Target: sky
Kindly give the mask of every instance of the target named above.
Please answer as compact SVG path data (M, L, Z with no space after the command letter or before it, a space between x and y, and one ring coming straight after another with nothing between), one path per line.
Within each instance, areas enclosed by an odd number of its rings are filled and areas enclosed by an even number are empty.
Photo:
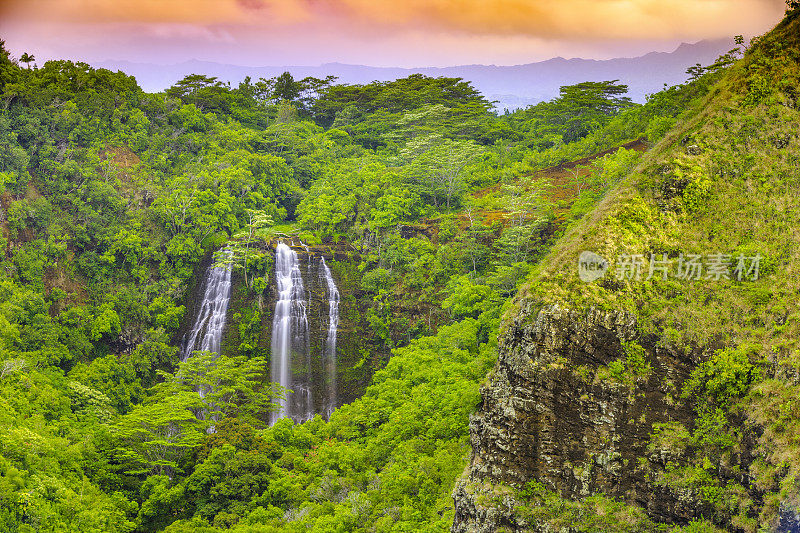
M538 61L558 56L601 59L638 56L650 51L671 51L680 43L744 34L748 37L766 32L781 19L786 5L780 0L0 0L0 36L15 57L26 51L35 55L38 64L48 59L68 59L95 62L114 59L165 65L195 59L250 66L283 65L317 65L329 62L408 67L484 64L511 65Z

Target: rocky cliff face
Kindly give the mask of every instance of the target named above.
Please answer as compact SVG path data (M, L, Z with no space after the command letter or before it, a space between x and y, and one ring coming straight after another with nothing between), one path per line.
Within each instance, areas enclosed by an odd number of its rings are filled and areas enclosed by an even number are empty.
M306 310L309 326L309 347L313 362L318 361L326 341L329 322L329 306L325 281L320 278L320 260L324 257L340 294L337 342L338 405L349 403L361 396L375 372L384 366L390 357L392 348L403 346L419 335L436 330L438 325L449 320L449 316L436 301L426 302L416 294L392 294L390 326L384 336L370 323L370 313L380 305L374 294L362 288L363 271L360 267L362 259L358 251L346 242L305 245L296 237L280 237L297 253L305 290L308 295ZM240 268L233 272L231 299L221 346L222 354L270 357L273 315L278 292L273 265L275 248L279 238L258 244L263 257L250 264L250 282L259 277L260 292L247 288ZM201 303L203 275L213 259L210 255L196 267L195 283L187 290L185 319L173 340L179 346L185 338ZM428 225L402 227L406 235L428 234L432 231ZM323 378L317 369L312 369L311 381L320 382ZM308 372L303 367L298 372Z
M360 396L371 378L372 370L369 364L363 365L368 350L378 356L382 347L369 334L369 326L364 317L366 310L371 303L371 299L365 298L360 288L360 273L356 270L360 259L356 253L344 245L321 245L308 247L293 244L292 247L298 256L305 289L308 294L306 311L309 329L309 346L313 368L294 368L294 373L307 373L315 391L323 391L325 378L322 361L329 324L329 304L325 281L320 274L320 262L323 257L331 270L340 296L337 335L337 372L338 406L352 401ZM278 294L275 278L272 273L265 296L260 342L266 348L270 347L272 336L273 315ZM318 404L315 411L323 412L325 406Z
M565 498L579 498L600 492L639 504L657 516L687 515L672 497L659 493L647 482L649 465L644 468L638 459L647 455L647 446L653 423L687 419L691 414L672 401L677 387L686 379L692 366L692 357L654 346L647 339L639 340L652 370L647 377L603 378L597 370L626 356L623 344L636 340L635 320L624 312L591 310L577 313L554 305L540 310L528 309L519 314L503 335L498 363L488 384L482 389L483 402L470 422L472 453L470 465L454 491L456 514L453 532L488 532L503 527L513 530L537 530L535 525L514 518L512 497L507 495L505 505L492 496L497 486L520 487L534 478Z
M299 367L294 370L302 375L320 391L324 380L321 359L328 331L329 311L325 281L320 278L319 261L324 257L331 271L340 294L337 344L338 404L348 403L360 396L368 383L374 370L369 357L380 360L385 357L382 345L369 333L369 326L364 315L373 300L360 289L360 273L357 268L360 258L348 245L327 245L305 246L297 239L285 240L298 255L299 265L307 295L306 310L312 368ZM249 355L260 355L270 358L273 315L278 294L274 271L271 266L276 241L265 245L268 260L263 267L266 284L265 289L257 295L247 290L240 271L234 272L233 291L222 348L224 353L233 354L241 353L242 342L252 346ZM325 406L316 406L320 413Z
M800 80L800 9L793 10L773 31L756 41L741 61L720 77L701 104L688 110L676 126L644 156L636 170L556 246L524 288L506 317L496 366L482 389L482 401L470 423L472 449L469 464L455 488L454 532L533 531L537 532L650 531L687 526L685 531L796 532L800 495L800 384L796 377L800 347L800 283L797 277L800 177L797 155L800 151L800 118L796 88ZM606 278L585 284L577 275L577 261L582 251L594 251L614 265L619 256L664 257L677 262L687 254L726 258L727 278L680 278L674 270L662 278L628 277L610 272ZM748 255L766 261L758 276L736 276L734 267Z

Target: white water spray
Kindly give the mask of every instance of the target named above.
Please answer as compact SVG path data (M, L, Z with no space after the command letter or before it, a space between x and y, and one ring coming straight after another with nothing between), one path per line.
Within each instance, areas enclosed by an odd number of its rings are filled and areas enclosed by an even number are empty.
M292 390L280 403L280 410L272 414L272 424L282 417L291 417L302 422L313 417L313 406L310 386L293 379L292 372L292 362L298 355L302 357L308 368L310 366L309 331L306 311L307 301L297 254L288 246L281 242L276 246L275 265L275 274L279 294L273 319L271 346L271 379L282 386Z
M325 413L327 417L336 409L338 400L337 395L337 359L336 348L337 332L339 321L339 307L340 295L330 271L323 256L320 261L320 276L324 278L326 282L329 307L329 320L323 356L323 365L325 370L326 390L326 398Z
M187 338L182 357L184 362L190 357L193 351L200 351L219 352L223 332L225 327L227 310L229 305L231 292L231 270L230 265L216 265L212 264L207 270L203 300L192 329Z

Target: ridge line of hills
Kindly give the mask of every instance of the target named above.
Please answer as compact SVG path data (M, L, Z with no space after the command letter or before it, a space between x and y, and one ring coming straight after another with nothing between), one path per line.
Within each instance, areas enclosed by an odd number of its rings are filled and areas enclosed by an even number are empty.
M520 108L556 97L560 86L587 81L618 79L629 85L629 96L636 102L643 102L647 94L656 93L664 84L673 85L686 81L686 67L696 63L709 64L733 46L732 39L702 40L693 44L683 43L671 52L652 52L636 57L625 57L602 60L558 57L531 63L507 66L487 65L462 65L446 67L421 67L417 68L379 67L338 63L326 63L316 66L241 66L194 59L169 65L110 60L91 63L96 67L122 71L135 76L140 86L146 91L153 92L166 89L187 74L198 73L217 77L235 84L245 78L274 77L288 70L296 77L336 75L339 83L361 84L376 81L389 81L417 73L433 76L461 77L472 82L474 86L491 100L497 100L499 110Z

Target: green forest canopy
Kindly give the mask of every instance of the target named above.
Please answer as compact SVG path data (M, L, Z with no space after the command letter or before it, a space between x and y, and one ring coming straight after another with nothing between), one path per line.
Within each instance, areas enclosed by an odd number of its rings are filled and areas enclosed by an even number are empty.
M290 74L232 85L200 74L189 75L161 94L143 93L133 77L64 60L23 69L0 45L0 199L5 217L0 223L0 518L4 531L367 531L444 531L452 521L451 486L465 464L468 416L479 400L478 385L492 365L501 311L556 234L582 215L635 163L637 154L623 149L593 163L590 184L568 201L553 201L546 184L531 181L531 172L644 137L654 141L714 82L714 72L651 96L645 105L631 104L618 80L565 86L557 99L501 116L466 80L420 76L362 85L337 84L333 78L295 80ZM187 317L184 303L200 261L227 241L270 233L252 220L268 220L280 231L300 232L314 242L346 240L360 250L361 289L373 300L367 318L376 340L394 354L364 372L376 371L362 398L336 411L328 422L318 418L299 427L285 419L270 428L266 422L277 392L268 384L263 351L247 341L215 359L203 355L180 364L174 338ZM398 297L434 305L445 323L436 329L421 323L411 329L396 309ZM267 255L255 252L240 264L251 291L264 291ZM433 221L439 238L402 237L400 226L420 220ZM220 394L201 399L189 378L220 387ZM196 414L211 409L218 415L214 433Z

